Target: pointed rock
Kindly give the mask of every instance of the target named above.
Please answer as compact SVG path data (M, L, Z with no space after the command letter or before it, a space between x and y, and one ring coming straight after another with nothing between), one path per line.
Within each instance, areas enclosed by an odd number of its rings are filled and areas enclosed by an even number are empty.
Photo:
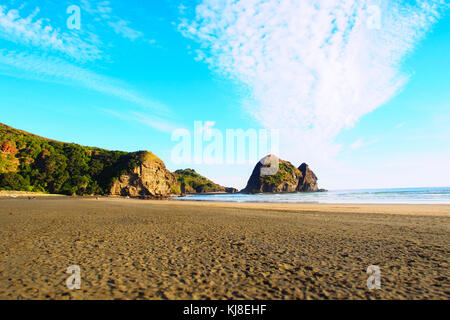
M274 155L268 155L260 160L256 165L248 181L246 188L241 191L243 193L273 193L296 192L296 190L301 173L298 169L289 162L280 159Z
M277 193L300 192L311 192L326 191L326 190L318 188L317 181L317 177L305 162L297 168L287 161L280 159L274 155L268 155L260 160L256 165L249 179L246 187L240 192L249 194L260 193Z
M301 171L302 175L300 179L297 187L297 191L304 192L315 192L319 191L319 189L317 183L317 177L314 173L309 167L306 163L302 163L299 167L298 169Z

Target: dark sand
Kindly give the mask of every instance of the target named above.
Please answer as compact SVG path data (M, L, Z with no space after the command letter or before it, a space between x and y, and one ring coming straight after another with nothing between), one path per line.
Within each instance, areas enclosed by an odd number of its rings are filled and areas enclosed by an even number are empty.
M319 205L198 203L174 201L144 201L140 200L56 198L43 197L34 200L5 198L0 200L0 299L294 299L449 299L450 205L403 206L399 205ZM66 268L71 265L79 265L81 269L81 290L69 290L66 286ZM378 265L381 270L381 289L369 291L365 283L368 277L366 270L369 265Z

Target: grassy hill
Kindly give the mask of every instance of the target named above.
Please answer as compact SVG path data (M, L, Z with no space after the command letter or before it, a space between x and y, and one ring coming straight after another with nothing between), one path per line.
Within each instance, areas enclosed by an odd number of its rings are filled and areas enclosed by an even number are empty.
M111 151L103 149L83 146L71 143L65 143L41 137L0 123L0 189L7 190L15 190L84 195L89 194L107 194L113 183L120 175L133 169L141 161L142 152L129 153L120 151Z
M199 174L193 169L182 169L174 171L174 173L180 185L182 193L196 193L219 192L225 192L226 188L215 183L203 176Z

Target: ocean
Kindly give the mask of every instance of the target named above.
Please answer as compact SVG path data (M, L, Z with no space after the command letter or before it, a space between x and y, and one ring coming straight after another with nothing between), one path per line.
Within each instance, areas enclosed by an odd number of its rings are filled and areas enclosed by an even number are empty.
M351 203L384 204L450 204L450 187L431 187L429 188L401 188L379 189L334 190L326 192L310 193L261 194L255 194L251 195L243 194L200 194L174 198L181 200L214 201L237 202L262 202L285 203Z

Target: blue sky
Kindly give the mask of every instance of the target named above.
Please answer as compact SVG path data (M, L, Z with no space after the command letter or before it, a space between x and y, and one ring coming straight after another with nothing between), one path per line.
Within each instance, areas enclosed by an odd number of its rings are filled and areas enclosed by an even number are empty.
M170 170L189 166L221 184L243 188L254 164L215 165L174 163L170 154L177 142L171 140L171 133L178 128L193 129L194 121L213 121L217 130L275 128L281 130L280 156L296 165L306 160L319 177L320 187L333 188L449 186L450 177L450 58L450 19L448 4L442 1L327 1L191 1L4 1L0 2L0 105L3 123L53 139L125 151L150 150L162 158ZM80 7L81 29L68 29L66 8L75 4Z

